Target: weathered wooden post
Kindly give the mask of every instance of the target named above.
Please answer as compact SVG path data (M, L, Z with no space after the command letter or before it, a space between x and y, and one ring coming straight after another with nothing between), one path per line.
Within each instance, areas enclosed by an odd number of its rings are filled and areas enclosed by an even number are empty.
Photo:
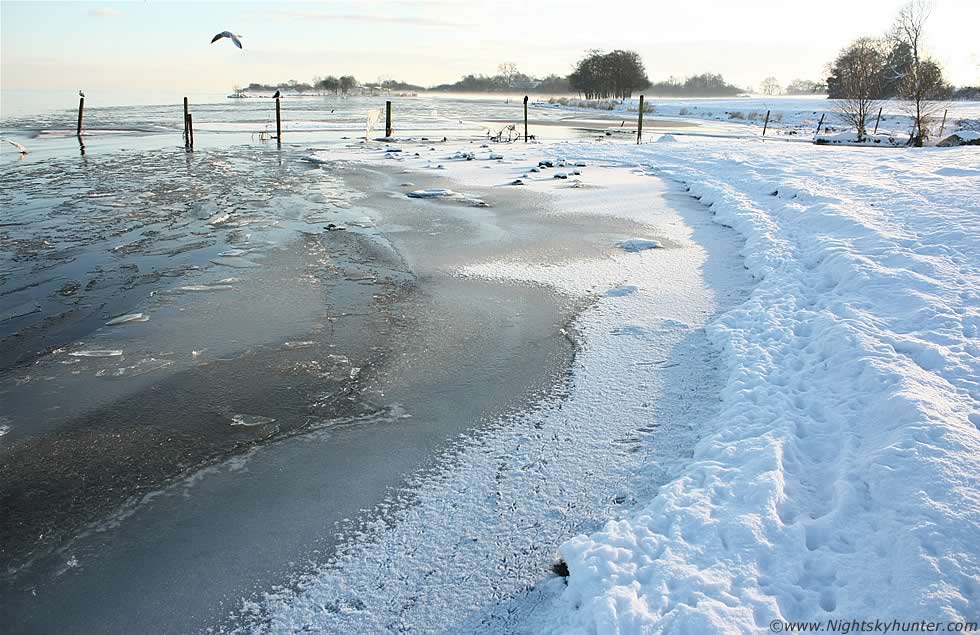
M190 148L190 138L188 122L189 112L189 102L186 96L183 99L184 127L184 134L185 148Z
M524 119L525 143L529 142L528 141L528 97L529 96L525 95L523 100L524 108Z
M276 112L276 122L277 140L277 144L281 145L281 119L280 98L276 96L275 100Z
M641 94L639 100L638 126L637 135L637 144L641 144L642 134L643 119L644 107L644 95Z
M877 134L878 127L879 125L883 107L879 107L879 112L877 116L876 122L873 134Z
M825 113L822 113L820 120L819 120L817 129L815 133L814 138L818 136L821 129L825 117Z
M762 134L763 138L765 136L767 129L768 123L770 116L771 110L767 110L767 112L764 124L764 128Z
M193 127L192 114L188 113L187 118L187 125L189 133L189 145L190 149L193 150L194 146L194 136Z
M938 135L941 139L943 133L948 112L948 108L944 111L944 115L942 121L941 127Z
M390 138L392 134L392 102L390 101L386 101L386 109L385 130L385 134L386 138Z
M82 131L83 119L84 103L85 99L82 95L79 100L79 104L77 122L76 135L80 136Z

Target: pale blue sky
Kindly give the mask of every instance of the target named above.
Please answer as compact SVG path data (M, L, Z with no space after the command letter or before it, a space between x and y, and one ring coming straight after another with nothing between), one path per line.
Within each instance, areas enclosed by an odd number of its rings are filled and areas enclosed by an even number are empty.
M785 83L795 78L822 78L824 66L839 48L855 37L880 33L888 27L902 0L823 0L817 3L789 3L772 0L619 1L549 0L417 0L286 2L179 2L168 0L141 0L130 2L58 2L1 0L0 5L0 87L7 89L119 89L229 90L232 85L293 79L308 81L315 75L352 73L363 81L392 77L426 85L454 81L467 72L492 74L500 62L513 62L530 75L566 74L585 49L633 48L641 53L653 80L711 70L740 85L755 85L771 74ZM980 84L980 54L975 29L980 20L980 0L937 0L927 34L929 46L955 84ZM244 35L242 52L226 41L210 46L211 35L225 28Z

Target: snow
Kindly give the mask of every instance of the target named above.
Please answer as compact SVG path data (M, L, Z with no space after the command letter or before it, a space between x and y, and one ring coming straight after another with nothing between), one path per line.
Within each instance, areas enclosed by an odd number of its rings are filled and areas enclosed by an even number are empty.
M766 136L793 137L810 140L815 132L822 115L824 120L821 130L831 134L847 130L851 127L842 122L837 111L836 100L830 100L823 96L762 96L715 98L670 98L646 96L647 117L663 120L690 120L723 124L726 131L732 134L759 135L769 112ZM879 132L897 137L908 136L911 124L910 118L903 110L903 104L895 99L881 102L882 111ZM944 104L943 109L948 109L947 131L959 126L970 129L980 128L980 102L956 101ZM637 113L639 105L638 97L614 105L613 113ZM534 106L560 108L582 112L598 112L589 108L544 104ZM671 135L705 134L695 129L689 131L681 130L671 131ZM871 118L871 126L875 124L875 117Z
M980 349L978 345L980 270L980 209L975 184L935 178L945 166L980 166L969 150L926 149L893 156L865 150L829 151L807 146L700 143L642 149L628 158L651 166L651 172L684 181L720 221L746 236L745 262L758 281L749 301L718 318L708 329L712 340L723 351L728 376L719 416L707 427L686 468L631 517L609 522L601 531L565 542L560 551L569 568L568 586L538 626L550 632L748 632L764 630L772 619L802 620L874 614L891 618L960 620L977 617L980 562Z
M519 280L594 300L573 325L581 346L565 389L462 445L437 475L420 476L387 519L351 533L347 548L316 573L248 608L268 632L401 630L560 633L699 633L766 632L771 621L863 618L973 620L980 601L980 288L980 203L976 195L980 159L973 148L880 149L684 138L672 143L639 145L600 143L512 148L510 164L483 171L464 161L447 168L455 183L505 185L547 155L553 164L588 160L587 188L569 188L542 174L526 180L527 188L556 201L555 214L610 214L639 223L666 248L570 259L566 262L488 261L457 274ZM547 572L558 554L568 565L567 584ZM731 262L736 233L742 237L741 260ZM691 210L678 200L682 191L700 203Z
M411 198L443 198L456 196L455 192L449 189L435 188L437 189L417 190L407 193L407 196Z

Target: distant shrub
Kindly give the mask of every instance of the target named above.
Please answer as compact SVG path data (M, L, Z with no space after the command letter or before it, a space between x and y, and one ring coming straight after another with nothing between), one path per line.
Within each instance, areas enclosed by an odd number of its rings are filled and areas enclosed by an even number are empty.
M550 104L557 104L562 106L593 109L600 110L614 110L618 102L612 99L604 100L587 100L564 97L557 98L553 97L548 100ZM645 112L650 109L645 107Z
M679 111L679 115L682 116L689 114L689 109L685 107L682 107Z

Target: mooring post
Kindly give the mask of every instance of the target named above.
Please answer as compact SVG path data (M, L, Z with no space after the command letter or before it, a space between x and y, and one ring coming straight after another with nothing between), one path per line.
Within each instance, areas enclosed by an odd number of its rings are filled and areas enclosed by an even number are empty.
M524 108L524 117L525 143L529 142L528 141L528 97L529 96L525 95L523 100Z
M82 131L83 119L84 104L85 98L80 96L79 103L76 133L77 136L80 136Z
M819 120L817 129L815 133L814 138L818 136L821 129L825 117L825 113L822 113L820 120Z
M879 113L878 113L873 135L874 133L876 136L878 128L883 108L884 107L880 107L879 109Z
M643 119L644 107L644 95L641 94L639 98L638 128L637 133L637 144L641 144L642 134Z
M392 134L392 103L390 100L386 102L386 117L385 124L386 138L390 138Z
M187 119L187 125L189 133L189 146L192 151L194 147L194 136L193 127L192 114L188 112Z
M765 136L770 116L771 110L767 110L767 112L764 124L764 128L762 134L763 138Z
M945 109L940 130L939 135L940 139L941 138L943 133L948 112L948 109Z
M185 148L188 148L190 145L190 139L188 123L189 111L189 104L188 97L184 96L183 101L184 125L184 134Z
M281 119L280 98L276 97L275 101L276 109L276 120L277 142L281 146Z

